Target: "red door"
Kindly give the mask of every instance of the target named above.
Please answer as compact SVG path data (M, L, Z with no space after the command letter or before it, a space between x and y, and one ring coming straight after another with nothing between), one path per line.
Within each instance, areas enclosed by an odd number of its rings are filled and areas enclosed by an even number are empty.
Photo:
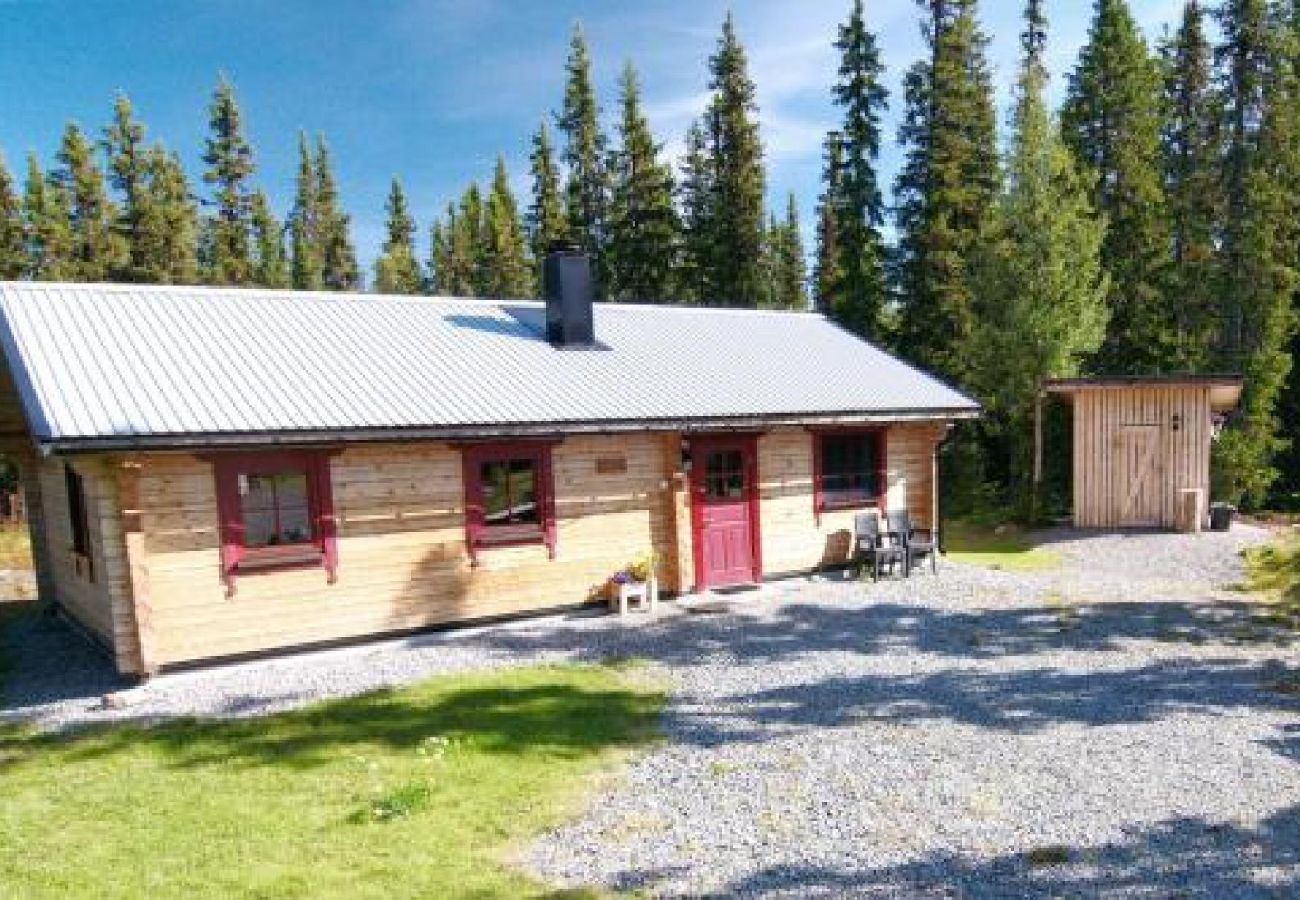
M757 539L757 489L755 439L742 437L730 439L700 439L692 442L693 521L697 588L704 589L753 583L761 578Z

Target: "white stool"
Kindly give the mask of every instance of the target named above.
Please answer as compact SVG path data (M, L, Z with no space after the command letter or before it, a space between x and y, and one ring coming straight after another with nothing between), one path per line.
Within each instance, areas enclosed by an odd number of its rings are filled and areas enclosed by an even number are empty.
M657 580L652 578L649 582L627 582L618 584L617 604L620 616L626 616L630 606L634 601L645 607L652 616L657 611L658 595Z

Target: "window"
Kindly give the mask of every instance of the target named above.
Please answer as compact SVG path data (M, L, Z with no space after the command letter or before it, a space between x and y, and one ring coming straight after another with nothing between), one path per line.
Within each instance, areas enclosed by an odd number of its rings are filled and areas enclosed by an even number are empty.
M555 535L550 442L529 442L469 444L461 446L466 497L466 517L467 543L472 562L477 562L477 552L481 549L499 546L536 543L545 545L553 557Z
M65 486L72 543L71 549L74 556L74 570L88 580L93 580L93 568L87 507L83 477L70 465L64 464Z
M884 431L880 430L853 431L817 433L814 438L815 492L815 512L818 517L825 509L848 509L874 505L883 506L886 480L886 461Z
M229 593L234 594L236 576L250 572L292 566L323 566L333 584L337 566L336 531L329 471L329 453L325 451L288 451L272 453L240 453L218 454L208 457L214 462L221 533L222 567Z

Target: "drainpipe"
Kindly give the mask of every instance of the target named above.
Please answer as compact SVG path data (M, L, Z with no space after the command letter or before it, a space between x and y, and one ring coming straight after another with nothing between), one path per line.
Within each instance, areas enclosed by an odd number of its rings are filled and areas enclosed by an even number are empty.
M935 527L938 552L942 555L946 555L946 530L943 526L943 507L942 488L943 480L940 473L941 456L946 452L956 432L956 425L950 425L946 434L934 447L932 464L935 475L934 493L935 499Z

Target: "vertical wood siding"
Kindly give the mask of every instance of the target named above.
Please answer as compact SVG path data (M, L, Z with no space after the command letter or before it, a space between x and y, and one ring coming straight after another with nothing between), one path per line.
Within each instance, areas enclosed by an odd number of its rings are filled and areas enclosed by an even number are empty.
M1087 528L1111 528L1148 525L1173 528L1177 523L1179 490L1191 488L1200 489L1209 500L1209 461L1212 427L1209 388L1194 386L1087 388L1074 395L1073 492L1075 525ZM1172 424L1176 415L1180 423L1176 431Z

